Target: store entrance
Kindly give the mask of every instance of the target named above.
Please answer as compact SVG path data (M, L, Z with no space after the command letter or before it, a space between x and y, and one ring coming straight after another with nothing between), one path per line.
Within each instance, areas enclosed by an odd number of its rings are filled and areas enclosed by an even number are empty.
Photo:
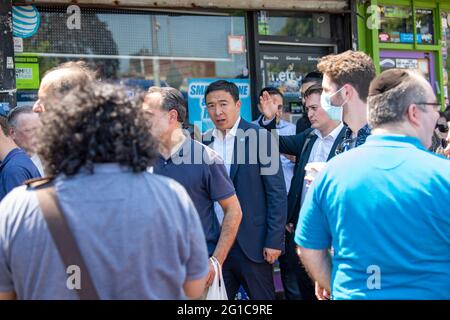
M288 45L275 45L261 45L259 56L259 72L260 78L259 89L270 86L280 89L284 95L284 119L295 124L301 116L302 107L300 101L299 91L302 80L307 73L316 70L316 66L320 57L336 52L336 47L332 45L327 45L319 46L316 44L310 46Z

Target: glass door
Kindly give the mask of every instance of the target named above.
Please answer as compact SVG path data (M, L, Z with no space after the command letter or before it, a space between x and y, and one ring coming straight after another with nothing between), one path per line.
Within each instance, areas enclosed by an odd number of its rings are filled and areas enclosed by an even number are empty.
M299 117L302 111L300 92L299 92L302 80L307 73L316 70L317 63L320 58L335 51L334 46L314 47L284 46L273 46L262 46L260 53L260 70L261 80L260 89L270 86L278 88L284 95L284 109L285 119L294 123Z

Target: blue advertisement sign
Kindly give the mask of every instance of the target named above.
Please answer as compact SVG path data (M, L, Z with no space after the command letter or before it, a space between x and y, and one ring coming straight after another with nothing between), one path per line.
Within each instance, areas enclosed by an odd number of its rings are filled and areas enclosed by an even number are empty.
M222 79L208 78L193 78L188 81L188 97L189 119L189 124L194 124L199 128L202 133L214 127L213 123L209 116L206 106L204 95L206 89L211 83ZM251 108L250 85L249 79L226 79L227 81L235 83L238 87L241 104L241 117L250 122L252 117Z
M400 33L400 42L403 43L413 43L413 34L411 33ZM417 43L420 44L422 43L422 35L420 34L418 34L416 35L417 39Z

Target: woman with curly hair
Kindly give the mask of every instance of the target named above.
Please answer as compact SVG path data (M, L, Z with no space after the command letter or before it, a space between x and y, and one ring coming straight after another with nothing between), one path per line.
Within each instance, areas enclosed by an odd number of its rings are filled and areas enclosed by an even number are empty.
M202 227L195 208L185 190L176 181L148 173L147 169L155 157L157 145L150 133L150 128L143 112L140 96L132 101L121 88L111 85L89 83L73 90L62 99L45 101L46 105L50 106L42 116L43 127L40 135L39 153L44 160L46 172L56 176L52 183L64 217L84 259L87 271L90 277L100 299L182 299L188 297L195 298L202 294L208 273L208 257ZM12 191L0 205L0 298L39 299L78 299L77 281L71 282L78 274L68 275L48 228L37 198L38 190L24 186Z

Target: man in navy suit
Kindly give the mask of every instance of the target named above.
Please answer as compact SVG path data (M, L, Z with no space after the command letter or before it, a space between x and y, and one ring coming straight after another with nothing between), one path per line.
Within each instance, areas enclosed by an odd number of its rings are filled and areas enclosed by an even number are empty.
M228 296L232 300L242 284L250 299L265 300L275 300L275 290L273 280L273 270L272 265L281 254L284 246L284 230L286 222L287 203L286 190L279 154L272 136L268 131L241 119L240 114L241 103L237 86L231 82L220 80L209 85L205 93L205 99L209 115L216 128L206 133L204 137L204 142L214 149L223 159L228 172L233 183L242 209L243 216L236 240L223 266L223 274Z
M279 137L280 147L280 153L296 156L296 163L294 169L294 174L288 196L288 209L286 229L286 244L285 253L279 259L282 280L286 298L290 300L310 300L315 299L314 284L305 271L296 253L296 246L294 240L294 230L298 220L300 208L307 191L305 179L305 165L312 162L325 162L336 155L336 149L343 140L346 127L339 121L331 119L321 105L321 98L322 88L320 84L313 84L304 92L305 108L312 127L299 134ZM265 95L260 98L261 109L268 120L274 117L272 104L274 103L269 96ZM272 129L273 123L269 123L266 127L268 130Z

